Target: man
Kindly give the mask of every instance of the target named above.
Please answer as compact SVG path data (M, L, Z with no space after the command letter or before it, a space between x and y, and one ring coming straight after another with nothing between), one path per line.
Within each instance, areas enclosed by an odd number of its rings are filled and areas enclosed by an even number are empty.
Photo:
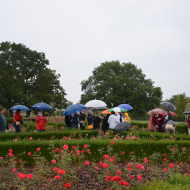
M45 122L47 122L47 121L46 117L41 114L41 112L38 112L38 116L36 118L36 128L38 132L45 132L45 124L46 126Z
M164 119L165 121L165 117L161 114L157 114L159 113L155 111L153 117L152 118L152 122L155 127L156 127L155 130L155 131L159 132L163 132L162 124L163 126L165 124Z
M80 113L78 110L74 115L72 119L72 128L80 128L80 124L83 122L80 118L80 116L79 118Z
M9 130L8 121L5 114L4 113L4 108L2 107L0 107L0 133L5 133L5 129L6 127L8 131Z
M165 119L165 123L166 125L169 120L173 120L173 118L170 112L168 111L170 110L166 110L165 112L166 114Z
M114 110L113 112L112 110L111 114L108 119L109 127L109 129L114 129L115 127L119 122L119 120L115 114Z
M100 124L102 121L101 117L98 117L97 113L95 113L93 125L94 130L95 129L100 129Z
M66 115L65 118L65 122L68 128L71 128L71 124L72 116L70 115Z

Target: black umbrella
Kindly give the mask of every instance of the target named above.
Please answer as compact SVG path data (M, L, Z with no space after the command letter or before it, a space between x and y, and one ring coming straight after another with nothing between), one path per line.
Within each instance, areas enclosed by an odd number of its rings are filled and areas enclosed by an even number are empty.
M131 123L127 122L122 122L118 124L117 124L113 131L116 133L126 131L130 129Z
M107 110L109 108L105 107L95 107L90 110L94 111L103 110Z
M186 111L184 112L182 113L184 114L190 114L190 111Z
M176 110L175 106L169 102L161 102L160 104L167 108L171 110Z

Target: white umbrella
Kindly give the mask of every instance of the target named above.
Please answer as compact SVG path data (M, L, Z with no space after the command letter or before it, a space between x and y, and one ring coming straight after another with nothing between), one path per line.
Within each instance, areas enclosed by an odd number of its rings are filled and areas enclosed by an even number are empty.
M88 102L84 105L87 107L94 107L92 108L99 107L105 107L108 105L106 103L100 100L92 100Z

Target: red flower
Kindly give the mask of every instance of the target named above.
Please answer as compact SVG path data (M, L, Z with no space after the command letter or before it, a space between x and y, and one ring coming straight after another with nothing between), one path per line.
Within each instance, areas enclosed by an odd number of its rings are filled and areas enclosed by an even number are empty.
M36 150L36 151L40 151L40 150L39 146Z
M128 164L126 165L130 168L132 168L132 165L130 164Z
M116 174L119 175L121 175L121 171L117 170Z
M53 169L55 173L58 169L56 167L53 168Z
M175 151L175 148L172 148L173 151Z
M164 168L165 172L168 172L168 169L166 168Z
M69 148L67 144L65 144L64 146L63 144L63 149L65 149L65 150Z
M84 146L84 148L87 148L88 147L85 143Z
M179 163L179 166L181 166L183 165Z
M137 164L137 167L135 168L140 169L141 168L141 164Z
M23 179L28 176L24 174L20 174L19 177L19 178Z
M163 157L167 156L165 155L167 154L163 154Z
M75 146L72 146L72 149L75 149Z
M125 186L129 186L129 183L127 182L124 183Z
M102 162L100 160L99 165L100 166L102 166Z
M116 176L116 180L119 181L121 180L121 177L120 176Z
M125 183L124 179L123 181L122 179L119 183L121 184L119 185L124 185Z
M109 159L109 156L107 155L103 155L103 159Z
M122 154L125 155L125 154L124 150Z
M12 153L13 152L12 149L9 149L9 154L11 152Z
M108 164L107 163L103 163L102 167L103 165L103 168L107 168L108 166Z
M170 163L169 166L169 167L174 168L174 164Z
M85 165L89 165L91 163L89 161L85 161Z
M67 183L63 186L65 186L65 188L70 188L70 183Z
M111 176L108 176L105 178L105 182L107 182L111 180L113 178Z
M17 173L17 176L20 176L21 174L22 173Z
M32 174L28 174L27 177L28 179L32 179L33 177L33 175Z
M66 138L64 135L63 139L65 140Z
M28 156L32 155L31 154L31 152L28 152Z
M132 171L132 168L127 169L130 171Z
M139 180L143 180L142 179L141 175L137 175L137 179Z
M134 176L130 176L132 180L133 178L134 180Z
M9 157L13 157L13 156L12 152L9 152Z
M60 179L60 176L58 175L53 178L57 179Z
M81 153L77 153L77 157L79 157L79 154Z
M167 161L167 159L165 158L162 160Z
M115 176L112 178L112 181L116 181L117 180Z
M58 152L59 152L59 148L56 148L55 151Z
M52 163L56 163L56 160L54 159L53 158Z
M110 162L113 162L113 159L109 159Z
M187 150L187 148L185 147L182 149Z
M65 174L65 171L63 169L59 169L58 172L58 174L63 175Z
M12 172L15 173L16 171L15 167L14 169L13 167Z
M98 167L95 166L94 169L97 170L98 170Z
M144 163L148 163L148 160L145 156L144 161Z
M112 156L112 159L115 160L115 156Z
M111 141L111 144L114 145L114 143L115 142Z
M31 137L28 139L32 140L34 138Z
M81 150L81 153L84 153L84 150Z
M19 160L19 163L22 163L22 160Z

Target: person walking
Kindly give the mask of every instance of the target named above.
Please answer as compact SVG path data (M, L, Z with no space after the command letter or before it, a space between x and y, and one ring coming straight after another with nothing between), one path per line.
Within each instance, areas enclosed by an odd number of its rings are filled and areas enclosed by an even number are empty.
M16 132L17 133L21 132L21 129L20 124L22 124L22 117L20 116L21 110L19 109L17 109L14 117L13 124L14 127Z
M120 122L117 116L116 116L114 111L112 111L111 114L108 119L109 127L109 129L114 129L116 125Z
M91 130L92 128L93 130L93 124L94 120L92 116L92 111L90 110L88 111L87 122L87 129Z
M188 126L188 135L190 135L190 115L187 120Z
M47 124L45 124L47 121L46 117L44 115L43 116L41 112L38 112L38 116L36 118L36 126L37 132L45 132L45 125Z
M107 116L106 115L103 119L102 128L101 128L104 133L106 132L107 129L108 131L109 127L108 119L110 115L108 113Z
M8 121L6 115L4 113L4 108L2 107L0 107L0 133L5 133L5 129L9 130Z

